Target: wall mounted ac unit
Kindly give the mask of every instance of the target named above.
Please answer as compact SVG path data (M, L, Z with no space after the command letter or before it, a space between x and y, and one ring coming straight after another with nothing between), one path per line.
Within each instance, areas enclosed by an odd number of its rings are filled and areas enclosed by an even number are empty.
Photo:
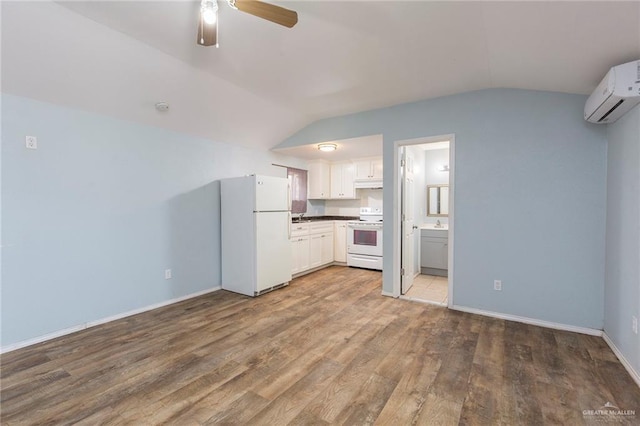
M587 100L584 109L584 116L585 120L594 123L606 124L614 122L640 102L640 60L639 60L612 67L597 87Z

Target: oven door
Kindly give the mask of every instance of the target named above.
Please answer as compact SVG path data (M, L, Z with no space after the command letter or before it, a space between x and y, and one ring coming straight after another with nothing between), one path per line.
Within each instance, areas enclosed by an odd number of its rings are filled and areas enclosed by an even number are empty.
M382 225L378 223L369 223L365 222L361 223L354 222L348 224L348 229L347 252L350 254L355 254L377 256L382 256Z

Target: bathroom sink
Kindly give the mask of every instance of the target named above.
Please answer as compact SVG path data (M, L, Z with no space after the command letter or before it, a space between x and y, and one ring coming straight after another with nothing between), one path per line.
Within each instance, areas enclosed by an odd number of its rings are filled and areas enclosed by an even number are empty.
M439 226L438 226L435 224L425 224L420 227L421 229L436 230L440 230L447 231L448 229L448 224L443 224Z

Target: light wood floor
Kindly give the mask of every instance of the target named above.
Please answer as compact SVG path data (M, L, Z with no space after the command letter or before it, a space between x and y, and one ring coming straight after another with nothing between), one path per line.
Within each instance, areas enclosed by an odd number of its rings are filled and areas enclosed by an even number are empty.
M552 424L571 425L588 424L592 420L583 418L583 410L595 410L609 402L623 409L640 411L640 391L602 339L451 311L445 308L381 296L381 273L342 267L332 267L297 279L288 287L254 299L221 291L110 323L4 355L1 361L1 421L3 425L68 424L170 424L185 425L210 423L282 425L286 424L407 425L458 424L481 425Z

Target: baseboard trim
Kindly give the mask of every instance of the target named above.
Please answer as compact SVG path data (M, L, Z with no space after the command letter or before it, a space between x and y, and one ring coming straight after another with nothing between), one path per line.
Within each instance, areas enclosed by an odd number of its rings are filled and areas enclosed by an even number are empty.
M183 296L133 310L74 326L33 338L22 341L0 348L0 354L2 354L33 345L47 341L73 333L92 327L152 310L176 303L206 294L221 290L221 286L217 286L212 288Z
M595 336L602 336L602 330L576 326L552 322L525 317L488 311L457 305L453 305L449 309L475 314L501 319L512 321L548 328Z
M447 304L439 302L428 300L416 298L404 295L400 295L399 298L403 300L406 300L414 302L419 303L447 308Z
M622 364L635 382L640 388L640 375L627 360L619 349L605 332L603 332L602 336L604 340L608 345Z
M382 290L381 293L382 296L389 297L394 297L393 293Z
M327 268L333 266L349 266L345 263L347 262L341 262L336 261L329 263L312 268L307 270L301 271L297 273L292 275L292 279L298 278L311 273Z

